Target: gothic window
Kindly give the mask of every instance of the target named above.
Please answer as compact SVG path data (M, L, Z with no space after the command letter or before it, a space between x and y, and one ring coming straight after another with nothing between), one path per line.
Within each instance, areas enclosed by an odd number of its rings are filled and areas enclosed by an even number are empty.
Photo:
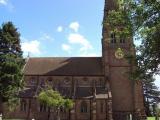
M52 77L48 77L48 82L51 83L52 81Z
M33 76L30 81L30 85L34 86L35 84L36 86L36 80Z
M20 106L20 110L26 112L27 110L27 103L24 99L22 102L21 100Z
M46 109L46 105L42 104L40 104L39 109L40 112L46 112L47 108Z
M87 111L87 104L84 100L82 103L81 101L81 113L87 113L88 109Z
M44 79L41 79L40 84L41 87L45 86L45 82Z
M64 84L69 84L70 81L68 77L66 77L64 81Z
M60 112L62 113L66 113L66 110L62 107L60 107Z
M45 85L53 86L52 85L52 77L48 77L45 83Z
M111 43L116 43L116 34L115 33L111 33L111 37L110 35L111 39Z
M120 43L125 43L125 38L124 37L120 37Z

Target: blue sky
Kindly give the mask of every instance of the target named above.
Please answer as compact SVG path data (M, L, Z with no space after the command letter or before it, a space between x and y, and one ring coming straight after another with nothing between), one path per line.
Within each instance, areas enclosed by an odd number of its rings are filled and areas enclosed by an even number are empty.
M103 8L104 0L95 0L94 2L91 0L32 0L0 0L0 23L8 21L12 21L16 26L21 34L22 46L22 50L23 48L25 57L29 51L30 56L101 56L101 30L102 26L101 26L103 15ZM78 40L73 40L76 38Z
M44 56L42 57L50 56L50 57L54 56L58 57L65 56L101 56L101 52L102 24L104 4L104 0L0 0L0 24L7 21L12 21L17 28L21 34L21 40L22 48L24 52L24 56L30 55L31 57L35 57ZM160 86L160 77L156 75L156 84Z

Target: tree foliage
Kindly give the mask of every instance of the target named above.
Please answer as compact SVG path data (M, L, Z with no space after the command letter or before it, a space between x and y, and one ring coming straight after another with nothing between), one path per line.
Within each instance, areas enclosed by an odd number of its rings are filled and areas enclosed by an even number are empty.
M129 4L128 4L130 9L132 25L133 27L133 33L137 39L141 42L140 46L137 47L137 51L136 58L137 66L133 74L133 78L142 80L143 84L145 100L145 104L147 109L146 113L151 116L151 111L149 111L149 106L151 106L156 103L160 101L160 92L156 86L154 82L155 81L154 76L156 74L160 75L160 1L158 0L143 0L139 1L133 0L129 0ZM127 5L128 1L125 1L125 5L126 3Z
M23 79L23 75L22 70L24 62L22 55L22 52L20 44L20 34L12 23L13 22L9 22L2 24L2 26L0 28L0 104L3 102L8 102L10 106L12 102L17 103L15 102L19 91L23 84L22 85Z
M139 54L137 54L137 58L139 69L139 70L151 75L155 74L159 74L160 66L159 67L160 61L160 20L160 1L158 0L142 0L139 2L136 1L136 2L132 0L130 6L131 9L130 10L132 14L132 22L134 29L134 31L133 31L136 36L140 36L137 38L142 41L140 46L138 48Z
M159 93L158 89L154 83L155 79L154 80L154 75L160 73L160 1L158 0L117 0L117 9L108 11L106 20L104 22L104 27L105 27L115 33L118 38L122 36L127 40L127 38L133 39L133 37L137 39L141 44L137 47L137 53L135 54L131 53L131 54L126 56L128 59L130 63L135 65L134 71L131 72L130 77L134 80L140 80L143 84L144 94L145 98L145 102L147 110L147 114L150 114L149 107L149 106L154 104L154 103L159 101L160 91Z
M59 120L60 118L59 114L60 110L60 108L67 109L71 109L73 106L73 101L69 99L65 99L63 96L62 97L58 91L54 91L54 90L50 88L46 90L42 90L39 95L38 98L38 99L40 102L41 103L47 106L52 109L53 108L56 110L57 114L57 119Z
M118 0L118 9L108 11L107 19L104 22L104 26L116 33L118 37L121 36L125 36L125 38L129 38L128 37L132 38L133 36L141 42L141 45L137 48L138 54L136 55L136 59L138 66L138 70L143 72L144 73L153 75L154 74L159 74L160 66L160 15L160 1L158 0L139 0L141 1L133 0Z

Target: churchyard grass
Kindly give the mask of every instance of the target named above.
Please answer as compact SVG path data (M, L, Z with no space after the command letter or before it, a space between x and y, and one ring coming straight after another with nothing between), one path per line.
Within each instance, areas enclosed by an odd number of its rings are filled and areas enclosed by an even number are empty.
M147 120L156 120L156 118L154 117L147 117ZM160 120L160 116L159 119L157 120Z

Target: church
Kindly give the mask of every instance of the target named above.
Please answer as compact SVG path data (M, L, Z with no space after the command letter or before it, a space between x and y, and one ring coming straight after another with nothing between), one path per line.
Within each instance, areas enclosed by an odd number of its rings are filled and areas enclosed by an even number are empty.
M102 43L102 57L51 57L29 58L26 60L26 64L24 69L25 89L20 93L21 103L14 112L7 112L3 114L8 118L15 118L31 120L34 118L36 120L47 120L48 112L48 108L42 104L40 104L36 98L41 89L45 88L48 84L52 86L54 90L59 91L63 96L72 99L74 102L74 107L70 110L61 110L60 117L61 115L61 120L145 120L145 114L143 92L142 86L140 82L136 82L129 79L129 75L128 73L132 71L135 66L133 64L129 64L124 56L129 52L135 55L135 52L132 37L128 39L120 40L114 35L110 32L109 28L103 26L102 33L102 40L98 41ZM105 0L104 13L104 20L107 19L107 14L109 10L114 10L116 5L116 0ZM55 116L54 109L51 112L51 119L54 120ZM110 42L106 41L109 40Z

